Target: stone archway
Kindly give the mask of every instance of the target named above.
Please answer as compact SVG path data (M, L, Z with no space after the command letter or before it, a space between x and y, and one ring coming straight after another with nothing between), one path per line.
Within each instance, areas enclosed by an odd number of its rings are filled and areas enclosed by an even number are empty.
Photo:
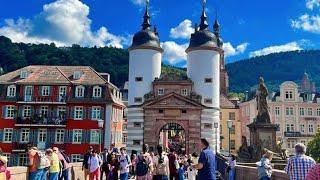
M179 154L181 154L186 153L187 149L187 142L186 131L180 124L172 122L169 122L160 128L158 138L158 145L160 145L166 148L172 148Z

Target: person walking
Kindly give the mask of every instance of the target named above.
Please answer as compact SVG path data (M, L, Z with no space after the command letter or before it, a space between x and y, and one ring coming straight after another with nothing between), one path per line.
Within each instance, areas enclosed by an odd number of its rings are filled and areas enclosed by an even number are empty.
M159 155L155 156L153 163L154 161L154 167L155 167L154 171L154 175L153 180L168 180L169 176L169 171L170 173L169 166L169 161L168 157L164 154L162 145L161 147L159 144L157 147L158 154Z
M120 155L119 159L120 165L120 180L128 180L129 176L130 166L132 165L131 162L129 155L126 153L126 149L125 147L121 147L120 150L121 155Z
M177 171L179 178L179 180L184 180L185 179L185 175L184 177L185 173L185 169L184 165L185 167L184 163L179 163L179 169Z
M216 179L215 170L215 156L214 152L210 149L209 144L209 143L206 139L202 138L200 142L200 146L202 149L198 162L199 163L192 166L192 167L198 170L198 178L201 180L214 180Z
M228 173L228 179L230 180L234 180L235 178L235 171L236 159L235 155L232 154L229 160L228 165L229 172Z
M142 148L142 153L139 155L138 155L136 167L136 175L137 175L136 179L139 180L152 180L153 165L151 156L150 156L149 152L149 148L148 144L144 144Z
M60 162L57 154L50 148L46 150L46 154L47 154L50 161L49 176L49 180L58 180L60 169Z
M294 156L290 158L289 159L285 168L286 173L289 175L290 179L291 180L298 180L305 179L306 176L308 172L316 163L314 159L306 155L305 156L306 151L306 147L304 144L300 143L299 143L295 145L295 156Z
M38 154L38 148L36 147L30 147L28 151L28 156L29 178L31 180L37 180L41 179L42 175L42 170L39 170L38 167L39 163L38 163L40 160Z
M69 171L71 167L70 162L69 156L68 158L62 151L60 151L57 147L53 147L53 152L55 152L58 156L60 162L62 166L61 176L60 174L59 179L60 180L67 180L71 179L69 177Z
M119 159L117 157L115 152L112 152L111 156L110 165L109 163L110 172L108 178L108 180L118 180L119 163Z
M271 180L272 171L272 167L271 163L272 157L273 155L271 151L266 151L266 152L263 156L259 162L257 162L258 170L258 174L259 180Z
M84 180L88 180L87 179L89 175L90 174L89 169L88 163L89 159L91 156L93 149L93 148L91 145L88 150L84 155L82 166L82 170L84 171Z
M311 168L308 172L305 180L319 180L320 178L320 164L317 164Z
M170 180L174 180L172 179L178 180L179 178L177 171L178 170L177 163L178 158L173 148L170 148L170 152L168 156L169 162L170 176Z
M92 154L89 158L88 160L89 174L90 172L89 176L89 180L100 180L100 167L102 163L100 156L98 155L96 150L93 150Z
M101 175L100 179L103 180L104 175L105 173L105 175L106 180L110 171L109 170L109 165L108 167L109 162L109 158L108 157L109 153L107 148L104 148L104 150L101 154L101 156L100 154L102 162L101 169Z

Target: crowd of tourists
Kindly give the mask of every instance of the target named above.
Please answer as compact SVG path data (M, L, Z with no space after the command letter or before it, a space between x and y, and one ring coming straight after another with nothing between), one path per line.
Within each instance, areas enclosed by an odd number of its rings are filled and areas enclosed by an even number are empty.
M137 154L128 155L125 147L120 148L120 153L112 144L109 149L105 149L99 156L91 146L84 155L83 164L83 169L85 180L89 179L90 180L119 180L117 179L124 180L132 179L143 180L183 180L187 179L194 180L198 179L215 180L215 157L214 152L210 149L208 141L204 139L201 139L201 144L202 150L199 157L196 153L188 155L178 155L173 148L168 151L170 152L165 151L162 146L157 146L156 152L150 150L147 144L143 145L141 153Z
M173 148L166 152L161 145L156 148L156 152L149 150L149 146L146 144L143 145L141 153L137 154L128 155L125 147L120 148L120 151L111 144L110 149L105 148L103 152L99 153L94 148L90 146L88 150L83 157L82 168L85 180L119 180L126 180L130 179L145 180L216 180L216 169L215 154L210 148L208 141L205 139L201 139L200 147L202 149L199 158L197 153L186 155L178 155ZM29 180L70 180L70 159L64 152L56 147L50 148L43 152L34 147L29 147L28 152ZM316 164L314 159L306 155L306 145L299 143L295 145L295 155L289 158L285 170L288 175L290 180L320 180L320 164ZM273 164L271 163L273 156L273 152L267 150L258 163L257 161L258 176L259 180L270 180L273 172ZM0 180L11 180L11 174L7 167L8 159L0 152ZM227 180L235 180L236 155L231 155L227 164L226 173Z

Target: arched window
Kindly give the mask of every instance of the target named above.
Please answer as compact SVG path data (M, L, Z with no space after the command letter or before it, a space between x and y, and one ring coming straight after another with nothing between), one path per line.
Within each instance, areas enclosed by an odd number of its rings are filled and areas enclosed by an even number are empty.
M93 91L93 97L96 98L100 98L102 94L102 88L98 86L94 86Z
M84 97L84 93L85 89L84 86L80 86L82 85L78 86L77 85L75 93L75 97Z
M15 97L16 95L16 86L14 85L10 85L9 87L8 85L7 92L7 96L10 97Z

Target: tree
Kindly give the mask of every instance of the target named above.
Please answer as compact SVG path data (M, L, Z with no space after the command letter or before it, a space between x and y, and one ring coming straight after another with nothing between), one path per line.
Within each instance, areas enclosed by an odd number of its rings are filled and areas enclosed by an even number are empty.
M318 131L315 136L314 139L313 139L308 143L307 148L307 154L314 158L319 164L320 162L320 129L318 129Z

